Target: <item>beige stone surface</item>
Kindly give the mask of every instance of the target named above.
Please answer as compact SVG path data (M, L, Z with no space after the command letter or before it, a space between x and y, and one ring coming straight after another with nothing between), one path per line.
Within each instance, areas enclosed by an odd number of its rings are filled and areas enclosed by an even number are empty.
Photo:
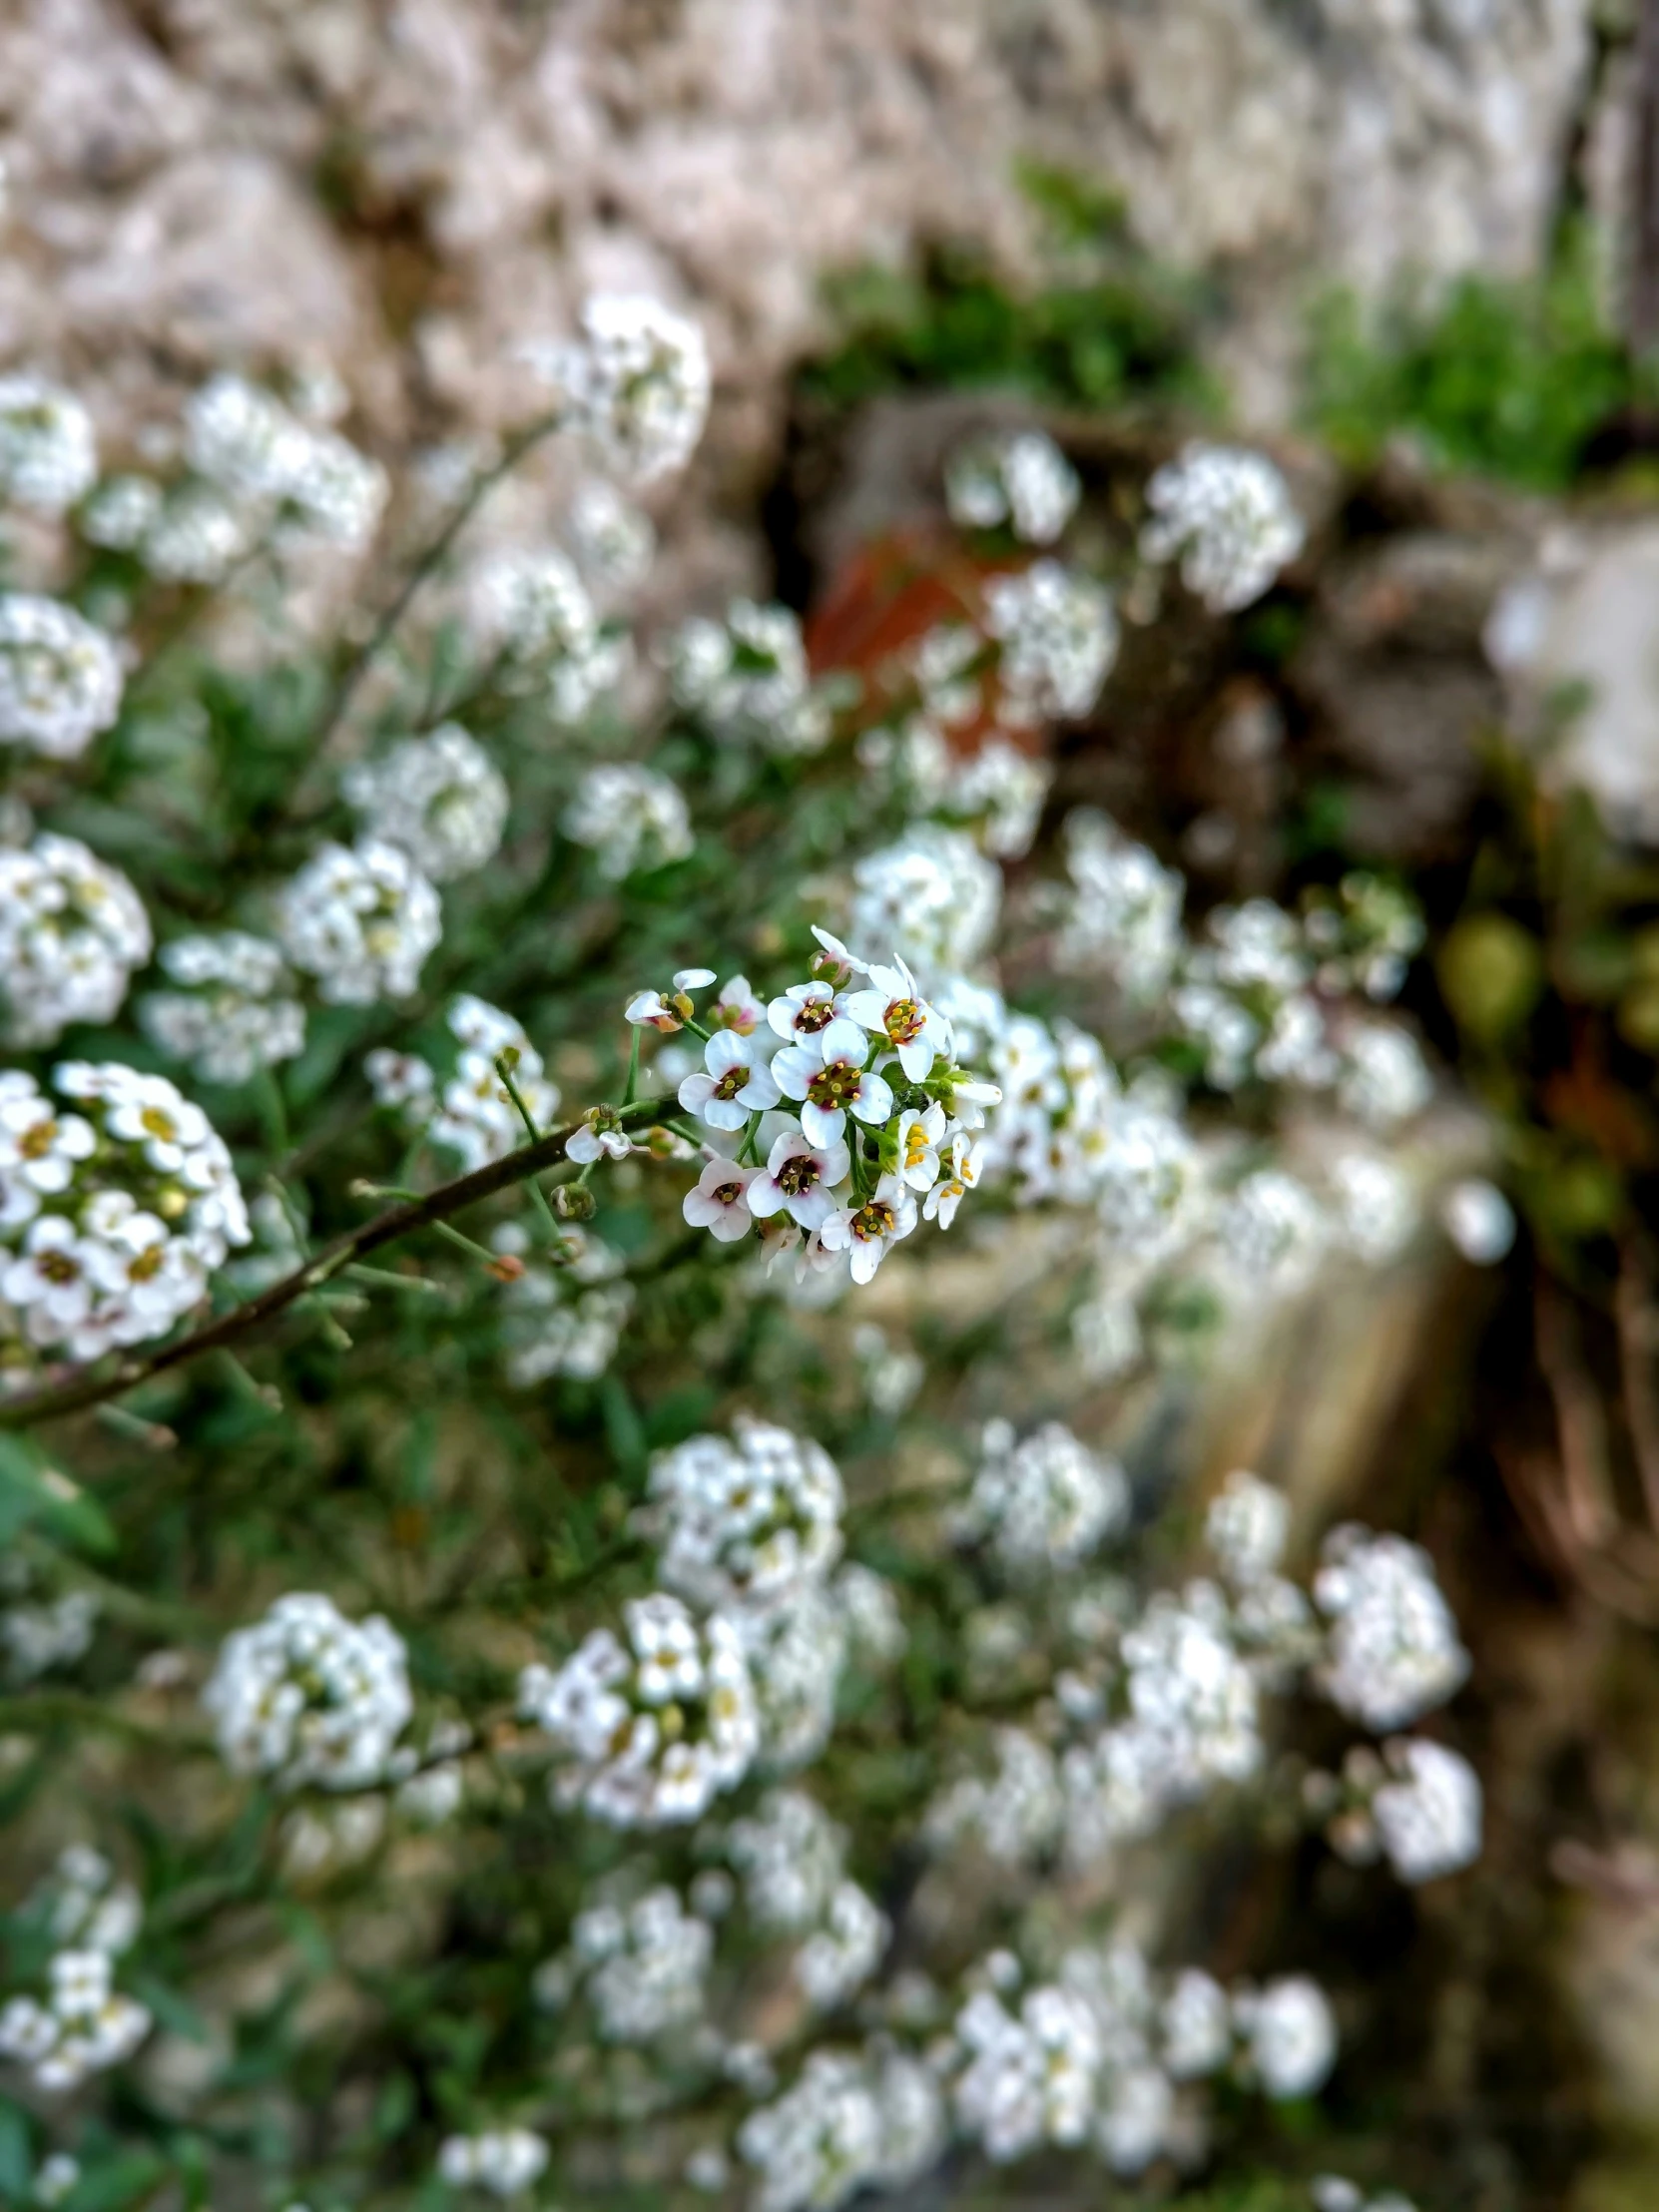
M1374 294L1412 274L1525 270L1542 243L1587 62L1589 0L937 0L913 9L884 0L12 0L0 9L0 145L9 191L0 249L0 362L40 362L89 384L108 422L128 423L167 388L217 362L334 361L384 437L499 419L515 406L514 347L563 321L575 296L594 284L651 285L694 307L710 326L722 386L710 479L738 493L772 453L786 371L823 330L821 273L946 236L973 238L1013 271L1028 263L1033 242L1012 171L1021 155L1062 163L1123 187L1144 240L1162 256L1224 275L1235 312L1224 347L1249 414L1280 409L1309 279L1343 277Z

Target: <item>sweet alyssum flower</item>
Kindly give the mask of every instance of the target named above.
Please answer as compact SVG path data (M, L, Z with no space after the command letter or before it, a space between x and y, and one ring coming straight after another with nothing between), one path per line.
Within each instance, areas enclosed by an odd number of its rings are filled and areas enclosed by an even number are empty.
M622 1638L609 1629L596 1630L557 1672L533 1665L520 1678L519 1708L547 1732L568 1763L555 1788L560 1803L580 1803L597 1818L620 1827L658 1827L694 1821L746 1774L760 1744L754 1690L738 1629L721 1613L699 1622L679 1599L659 1591L624 1605Z
M51 516L62 515L89 491L98 474L96 439L90 414L74 395L33 375L0 376L0 498Z
M18 746L50 759L65 760L79 756L98 733L110 727L119 715L123 685L121 663L116 646L105 633L62 602L33 594L0 593L0 746Z
M915 1199L907 1186L892 1174L883 1175L871 1196L859 1204L841 1207L830 1214L817 1233L824 1250L833 1253L844 1251L850 1255L850 1272L854 1284L867 1284L892 1246L914 1231L917 1215Z
M221 1754L235 1773L271 1777L283 1790L314 1784L333 1790L367 1789L385 1778L396 1739L413 1713L402 1640L379 1614L353 1623L320 1593L290 1593L277 1600L262 1622L228 1636L202 1700L214 1719Z
M893 1093L885 1079L866 1066L871 1047L862 1027L843 1015L816 1033L782 1049L772 1061L771 1073L780 1092L799 1103L803 1133L815 1144L828 1144L841 1138L849 1115L868 1125L881 1125L893 1114Z
M690 1226L709 1229L718 1242L732 1242L745 1237L753 1226L755 1218L751 1202L754 1184L762 1172L758 1167L738 1165L720 1156L706 1163L695 1186L687 1192L682 1203L683 1217Z
M481 746L458 724L446 723L426 736L401 740L377 760L354 766L343 779L343 796L358 814L366 836L401 847L430 882L443 883L484 866L498 849L510 805L507 784Z
M711 1034L705 1046L705 1071L684 1078L677 1092L681 1105L714 1128L734 1131L746 1125L749 1115L777 1105L781 1094L770 1061L758 1040L729 1029Z
M167 1054L188 1062L205 1082L246 1083L258 1070L296 1056L304 1047L305 1015L279 947L268 940L237 929L177 938L162 948L158 961L176 988L145 994L136 1009L147 1034Z
M784 1211L804 1232L819 1230L835 1206L834 1194L850 1174L850 1153L839 1139L818 1146L803 1131L785 1130L774 1139L763 1171L758 1172L748 1190L749 1209L759 1219L768 1219Z
M1282 473L1266 456L1252 450L1192 441L1175 460L1155 471L1146 488L1151 513L1140 538L1142 558L1159 563L1180 554L1182 581L1216 614L1236 613L1259 599L1302 548L1306 533Z
M277 895L277 933L294 967L316 979L319 995L329 1004L370 1004L378 997L407 998L415 992L423 963L442 935L439 895L401 847L368 837L350 848L326 841Z

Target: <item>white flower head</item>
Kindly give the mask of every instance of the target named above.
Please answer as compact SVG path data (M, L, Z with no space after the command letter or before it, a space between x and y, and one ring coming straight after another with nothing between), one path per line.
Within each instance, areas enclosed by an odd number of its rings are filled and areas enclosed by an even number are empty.
M782 1095L799 1102L803 1132L814 1145L827 1145L841 1138L849 1117L875 1127L887 1122L894 1110L893 1094L886 1080L866 1065L871 1049L865 1031L849 1017L837 1016L821 1030L783 1048L771 1062L771 1073Z
M680 1083L678 1094L681 1105L715 1129L736 1130L745 1127L750 1115L778 1105L781 1094L769 1058L763 1053L759 1040L728 1030L713 1032L705 1046L705 1071L691 1074Z

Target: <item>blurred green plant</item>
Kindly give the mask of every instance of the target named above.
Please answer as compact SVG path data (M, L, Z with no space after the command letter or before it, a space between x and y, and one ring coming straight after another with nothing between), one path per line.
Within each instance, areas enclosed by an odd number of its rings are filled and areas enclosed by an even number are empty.
M1582 224L1566 227L1551 266L1536 282L1509 284L1468 276L1437 302L1369 316L1350 292L1327 297L1313 313L1307 372L1307 419L1347 460L1361 466L1374 462L1390 437L1408 432L1439 467L1479 473L1541 491L1563 491L1580 475L1593 434L1625 411L1651 406L1659 395L1659 367L1635 361L1603 312L1591 239Z

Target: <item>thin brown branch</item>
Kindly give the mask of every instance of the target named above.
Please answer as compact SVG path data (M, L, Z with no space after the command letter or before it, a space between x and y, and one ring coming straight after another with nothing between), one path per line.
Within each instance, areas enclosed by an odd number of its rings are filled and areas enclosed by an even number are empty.
M1651 1529L1659 1535L1659 1392L1655 1388L1654 1366L1653 1308L1650 1279L1634 1236L1623 1241L1614 1304L1620 1354L1622 1385L1626 1416Z
M1565 1485L1565 1500L1576 1542L1584 1551L1600 1550L1615 1531L1618 1520L1609 1473L1606 1428L1599 1399L1576 1352L1571 1321L1560 1295L1540 1269L1535 1286L1535 1329L1539 1366L1554 1401Z
M208 1352L236 1344L299 1301L311 1296L348 1266L420 1229L437 1224L560 1163L580 1123L549 1133L502 1158L417 1198L402 1202L326 1246L289 1275L218 1318L146 1357L127 1360L109 1371L91 1370L67 1382L0 1403L0 1429L18 1429L97 1405ZM628 1129L651 1125L672 1102L652 1099L618 1110L619 1123Z

